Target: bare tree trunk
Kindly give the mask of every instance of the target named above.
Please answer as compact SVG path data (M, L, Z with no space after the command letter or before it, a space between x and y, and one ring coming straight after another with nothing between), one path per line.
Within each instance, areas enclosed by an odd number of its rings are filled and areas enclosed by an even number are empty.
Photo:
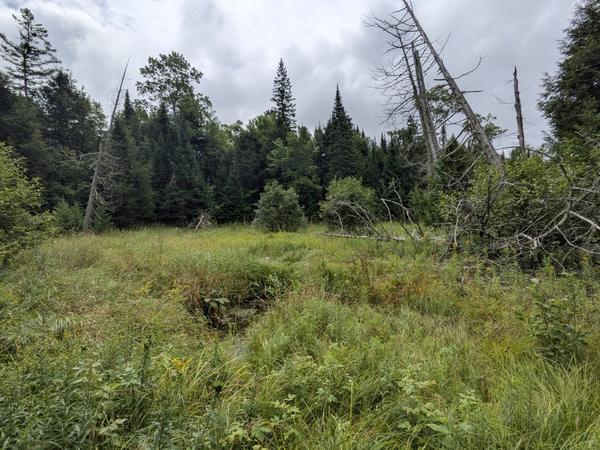
M94 166L94 172L92 180L83 223L83 232L88 232L91 230L92 220L98 196L98 189L100 173L100 168L103 162L104 156L108 148L108 145L116 114L128 66L127 62L118 86L117 95L113 107L108 128L103 135L99 145L99 151Z
M428 149L427 170L427 176L429 180L433 177L435 169L436 159L440 152L439 145L427 96L427 92L419 52L415 47L413 41L412 46L413 57L414 59L415 74L417 90L415 99L421 112L422 125L425 136Z
M519 147L525 151L526 146L525 139L524 127L524 123L522 111L522 105L520 96L518 75L517 68L515 67L513 76L514 80L514 85L515 105L517 124ZM530 156L529 151L527 156Z
M442 148L445 150L447 146L447 132L446 125L444 124L442 125L441 134L441 140Z
M446 67L441 57L431 42L416 16L409 0L403 0L405 7L417 29L420 35L429 49L435 61L462 110L466 117L469 124L482 147L484 153L489 163L498 168L502 168L502 160L494 148L482 125L467 100L464 94Z

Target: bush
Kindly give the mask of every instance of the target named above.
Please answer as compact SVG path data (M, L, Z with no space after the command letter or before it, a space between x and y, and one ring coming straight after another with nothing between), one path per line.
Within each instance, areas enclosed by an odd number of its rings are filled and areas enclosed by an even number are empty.
M50 233L52 226L52 218L48 213L38 214L41 204L41 188L38 179L28 180L22 162L12 157L12 150L0 143L0 265L5 263L10 257L22 249L36 244Z
M278 231L295 231L305 224L305 219L302 208L300 207L297 193L291 188L285 189L275 181L267 185L259 200L258 207L254 224L260 229L273 232Z
M352 177L333 180L329 186L325 201L321 202L321 214L330 229L339 229L353 231L357 231L365 228L365 221L366 215L374 219L377 215L378 211L376 194L373 189L363 186L360 180Z
M439 192L432 190L425 190L418 187L415 187L411 192L409 197L410 207L416 220L421 223L428 225L436 225L440 224L441 220L439 208Z
M485 165L476 168L472 184L463 198L457 193L445 195L441 202L445 222L456 224L460 234L457 238L464 247L470 242L475 248L485 248L490 256L513 255L526 267L539 267L549 255L563 266L575 266L580 263L577 248L594 255L600 247L600 234L587 218L595 218L600 204L600 198L593 179L586 179L577 165L566 159L536 156L528 157L521 155L506 161L504 178L498 170ZM600 165L591 162L586 170L597 175Z
M77 204L70 205L63 198L57 205L53 213L54 221L60 230L66 232L74 232L81 231L83 222L83 212L81 206Z
M582 301L576 294L572 293L566 298L549 298L546 293L539 289L534 292L534 310L530 318L530 326L539 353L545 358L555 363L567 364L579 361L583 358L588 344L587 340L588 336L581 324Z

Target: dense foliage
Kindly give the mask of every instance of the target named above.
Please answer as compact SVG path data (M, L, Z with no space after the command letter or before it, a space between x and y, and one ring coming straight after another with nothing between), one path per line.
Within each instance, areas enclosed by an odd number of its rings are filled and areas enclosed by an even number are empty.
M555 76L546 78L541 103L554 132L542 148L519 148L503 156L501 167L493 168L483 158L468 126L449 138L445 130L458 110L446 88L437 86L426 95L442 146L431 174L422 127L411 117L404 117L404 126L372 140L354 124L337 88L330 118L313 132L297 122L291 81L282 59L275 75L271 108L246 123L222 124L200 87L203 74L176 51L148 58L135 92L126 92L110 130L101 109L59 64L45 30L26 8L16 20L20 40L0 39L7 74L0 73L0 403L0 448L389 449L591 449L600 448L600 304L600 117L599 84L600 0L583 0L561 48L563 59ZM98 206L92 228L111 233L78 234L100 143L106 151ZM483 119L491 140L501 132L491 118ZM213 220L257 225L211 227ZM37 245L57 228L63 235Z
M365 219L377 216L378 206L375 191L372 189L364 186L359 179L351 177L340 179L334 179L329 186L325 200L320 205L322 217L331 229L336 229L350 231L358 231L365 228Z
M260 198L256 212L256 217L254 221L255 226L266 231L285 231L290 232L297 231L305 222L303 211L299 203L297 193L291 188L285 189L275 181L267 185Z
M52 226L51 216L46 213L40 215L41 198L42 194L38 180L31 180L27 178L21 161L14 158L13 152L0 143L0 266L20 250L37 244L51 232Z
M223 227L198 233L166 229L149 229L92 236L68 236L23 255L12 271L0 281L0 448L183 448L224 449L260 448L361 449L417 448L428 449L596 449L600 443L600 346L597 272L581 279L567 278L543 270L535 279L512 268L487 265L467 256L455 256L440 263L438 249L429 252L364 240L324 239L315 232L264 234L246 227ZM558 365L553 361L568 359L575 354L584 364Z
M579 132L590 131L597 133L600 126L600 91L598 83L600 76L600 0L586 0L576 6L575 16L560 47L564 59L560 62L558 71L555 75L546 77L540 105L552 124L555 135L559 138L568 138Z
M219 222L252 222L257 202L266 185L273 180L296 191L308 218L318 220L320 202L332 179L353 176L382 195L390 192L399 179L403 184L403 195L407 195L417 179L413 163L401 161L404 154L419 154L420 140L414 121L409 123L407 130L394 132L389 139L385 134L379 142L367 137L353 123L343 104L339 88L335 92L332 114L323 128L319 127L312 134L305 126L297 125L295 115L296 104L289 75L283 61L279 61L273 85L273 108L244 124L225 125L219 122L208 98L197 90L204 74L189 63L181 53L173 52L152 57L140 70L142 79L137 83L137 100L132 92L128 92L110 134L109 150L112 163L101 193L106 202L103 217L120 229L157 223L181 226L188 225L202 211L210 211ZM24 96L20 78L12 72L0 75L0 139L13 147L18 155L25 159L29 175L38 177L44 188L43 207L50 212L59 206L61 211L66 211L64 201L74 211L86 205L92 173L90 169L107 124L99 106L76 83L67 71L59 67L56 59L48 60L48 70L36 73L39 96ZM49 55L54 55L45 30L40 24L35 24L37 32L47 44ZM22 33L26 26L20 18L16 25ZM22 10L32 24L34 19L30 11Z

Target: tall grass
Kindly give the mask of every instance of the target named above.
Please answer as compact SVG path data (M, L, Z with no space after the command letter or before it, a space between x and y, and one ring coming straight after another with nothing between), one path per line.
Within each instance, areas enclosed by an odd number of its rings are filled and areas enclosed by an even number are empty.
M302 234L262 234L240 226L193 233L159 229L61 238L22 255L0 279L0 448L305 448L309 449L472 448L592 449L600 447L600 388L597 344L598 283L594 274L581 278L564 278L548 271L537 275L535 286L556 297L576 292L581 301L581 326L588 330L590 345L581 362L567 366L548 362L539 354L527 319L533 314L532 279L513 268L496 268L459 256L440 262L437 250L362 241L325 239L313 228ZM243 327L213 327L208 306L213 299L226 299L223 321L236 311L255 310Z

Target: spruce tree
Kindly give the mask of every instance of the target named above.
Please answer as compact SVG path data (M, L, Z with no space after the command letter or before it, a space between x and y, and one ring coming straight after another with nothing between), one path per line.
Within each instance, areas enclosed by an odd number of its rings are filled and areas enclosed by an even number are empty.
M29 8L20 9L21 17L13 16L19 27L19 38L17 42L10 41L4 34L0 32L0 49L2 53L2 57L8 64L7 72L13 84L26 97L31 97L35 95L40 87L56 70L56 65L60 63L59 59L54 55L55 51L48 40L48 32L41 24L35 23L35 19Z
M43 113L44 138L48 146L48 157L51 162L49 173L42 179L46 188L46 195L49 206L56 206L62 198L70 204L80 203L84 204L87 199L86 188L90 180L89 163L84 157L96 152L105 122L101 107L96 103L81 89L77 87L75 82L69 74L63 71L57 71L40 91L40 102Z
M287 71L282 58L279 63L274 83L272 100L275 104L274 110L277 126L277 137L285 139L289 133L295 130L296 123L295 114L295 100L292 94L292 87Z
M5 143L12 147L17 157L23 158L28 177L39 178L46 190L52 167L51 154L44 136L43 114L39 106L30 99L12 92L9 87L8 78L0 74L0 141ZM47 192L45 192L43 206L47 206Z
M146 159L140 143L136 135L139 125L139 120L131 102L128 91L126 93L123 111L116 120L112 134L111 148L117 163L115 182L113 189L113 203L112 220L118 227L126 227L148 223L153 219L154 207L154 195L151 184L152 174L152 163Z
M600 0L585 0L582 4L577 5L575 16L560 47L561 53L564 59L560 62L558 72L553 76L546 76L540 106L551 123L555 136L559 138L571 137L581 133L582 127L588 129L592 123L590 133L597 133L600 129Z
M332 115L327 124L323 138L324 156L327 165L325 180L327 183L336 178L344 178L350 176L357 176L359 167L358 166L359 155L353 142L353 135L354 131L351 119L346 112L342 102L342 98L338 87L337 87Z
M277 140L274 150L268 155L268 169L270 177L277 180L286 188L293 188L298 195L300 203L310 217L314 217L318 212L318 202L320 198L320 189L317 166L315 162L316 152L314 140L306 127L301 126L296 134L291 134L286 142Z

